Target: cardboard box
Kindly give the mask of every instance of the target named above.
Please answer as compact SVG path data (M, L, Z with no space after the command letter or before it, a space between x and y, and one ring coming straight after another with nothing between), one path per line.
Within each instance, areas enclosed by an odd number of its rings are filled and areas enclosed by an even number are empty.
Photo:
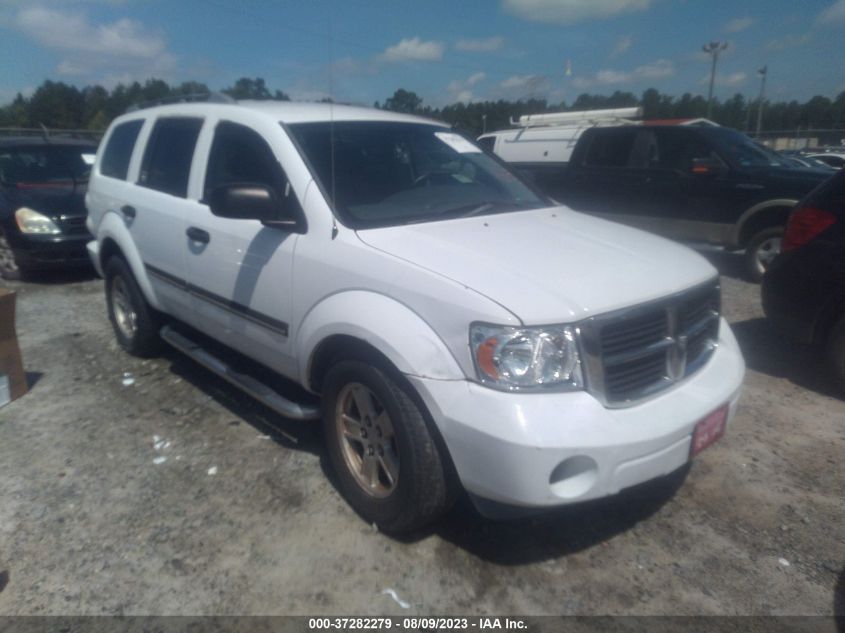
M15 312L16 294L8 289L0 288L0 376L5 376L6 380L1 382L7 383L10 399L14 400L24 395L27 391L27 384L15 327Z

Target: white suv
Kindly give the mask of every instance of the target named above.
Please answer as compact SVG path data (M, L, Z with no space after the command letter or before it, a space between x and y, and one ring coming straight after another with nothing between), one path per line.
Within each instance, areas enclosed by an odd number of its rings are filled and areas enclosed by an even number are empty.
M539 509L600 497L676 470L722 434L736 409L745 363L731 331L721 316L718 274L704 259L683 247L643 232L550 205L497 159L440 122L377 110L328 104L251 102L156 105L115 119L101 144L87 194L90 257L105 279L108 310L119 343L131 354L149 355L163 339L289 418L321 418L328 454L344 496L360 515L387 531L411 530L443 513L462 487L488 516L513 508ZM274 385L283 379L299 384L312 399L284 397ZM258 366L274 381L245 372L243 366Z

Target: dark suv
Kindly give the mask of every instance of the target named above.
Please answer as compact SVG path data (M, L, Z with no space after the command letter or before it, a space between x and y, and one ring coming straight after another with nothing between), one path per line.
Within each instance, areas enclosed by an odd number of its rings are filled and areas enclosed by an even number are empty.
M580 137L562 177L537 182L549 195L575 209L655 232L674 239L715 244L731 249L746 249L748 276L759 281L768 264L779 250L783 227L794 204L830 175L829 171L790 167L784 158L756 144L748 137L732 129L715 126L632 125L588 129Z
M840 391L845 394L845 172L839 172L800 203L790 216L783 241L782 253L775 259L764 277L762 288L763 308L773 324L801 343L823 345Z
M98 147L92 141L62 138L0 137L0 276L9 279L20 279L27 271L61 265L89 265L85 244L92 238L85 225L87 215L84 200L88 177Z

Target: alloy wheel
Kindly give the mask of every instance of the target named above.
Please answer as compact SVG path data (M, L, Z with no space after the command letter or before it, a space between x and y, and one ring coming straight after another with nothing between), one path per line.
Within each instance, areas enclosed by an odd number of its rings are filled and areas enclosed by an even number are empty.
M362 490L373 497L382 498L392 494L398 483L400 463L397 442L390 416L382 404L372 391L361 383L349 383L343 387L338 396L335 412L335 424L342 455L349 472Z

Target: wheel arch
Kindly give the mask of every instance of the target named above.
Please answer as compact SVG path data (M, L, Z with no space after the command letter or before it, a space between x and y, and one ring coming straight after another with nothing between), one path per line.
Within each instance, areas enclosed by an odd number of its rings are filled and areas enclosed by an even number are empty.
M790 213L798 201L794 199L774 199L756 204L743 213L737 224L734 242L740 248L745 248L752 237L762 230L774 227L785 226Z
M98 232L100 267L104 270L109 259L114 256L120 256L127 262L145 298L154 309L161 310L161 306L152 287L145 269L143 260L123 220L115 214L107 214L101 223Z
M314 306L303 319L298 329L295 349L299 365L300 382L308 389L317 392L322 379L332 360L344 354L355 354L385 360L399 373L439 379L464 379L465 375L445 343L421 316L394 299L372 291L354 290L331 295Z

